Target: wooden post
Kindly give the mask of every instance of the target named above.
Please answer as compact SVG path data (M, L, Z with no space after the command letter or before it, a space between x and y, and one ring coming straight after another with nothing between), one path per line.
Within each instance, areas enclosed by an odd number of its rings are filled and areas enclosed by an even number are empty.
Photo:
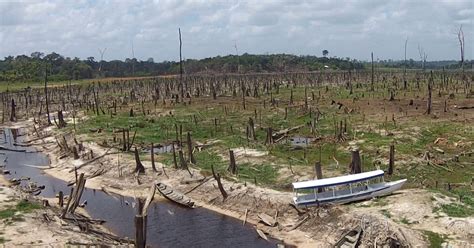
M64 204L64 199L63 192L61 191L59 191L58 196L59 200L58 205L62 208Z
M145 248L146 242L146 216L144 216L140 214L136 215L135 215L134 221L135 225L135 247L138 248Z
M393 143L392 145L391 143L390 148L389 162L388 175L392 175L393 174L393 170L395 158L394 159L395 153L395 148Z

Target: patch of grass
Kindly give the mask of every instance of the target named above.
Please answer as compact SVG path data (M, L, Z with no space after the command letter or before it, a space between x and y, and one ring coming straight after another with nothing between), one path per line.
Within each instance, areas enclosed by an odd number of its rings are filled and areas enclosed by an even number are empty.
M277 169L273 166L268 164L253 165L253 164L246 163L244 164L238 165L238 170L239 168L238 174L239 178L247 181L251 181L253 182L256 178L258 184L271 185L275 183L278 175Z
M383 214L381 215L383 215L388 218L391 218L392 216L390 212L386 209L383 209L379 211Z
M474 215L474 213L473 209L468 206L460 204L454 203L450 203L452 204L442 204L440 210L445 213L449 216L454 217L468 217Z
M3 238L5 237L0 236L0 244L4 244L6 242L10 240L8 239Z
M388 203L388 201L384 198L382 197L380 197L373 200L374 203L373 206L382 207L382 206L386 206Z
M422 232L424 232L425 236L429 242L429 247L434 248L438 248L442 247L441 245L445 242L447 238L446 235L441 235L437 233L430 231L426 231L426 230Z
M31 212L36 209L40 209L43 208L39 204L31 202L24 200L23 200L19 202L16 207L17 210L22 212L27 213Z
M16 211L13 209L4 209L6 210L1 210L0 213L0 219L5 219L13 217Z
M0 211L0 219L4 219L13 218L17 212L29 213L36 209L40 209L41 205L24 200L22 200L14 207L16 208L8 208ZM22 218L19 215L18 218Z
M405 217L402 217L404 218L400 219L400 222L404 224L409 225L413 223L411 222Z

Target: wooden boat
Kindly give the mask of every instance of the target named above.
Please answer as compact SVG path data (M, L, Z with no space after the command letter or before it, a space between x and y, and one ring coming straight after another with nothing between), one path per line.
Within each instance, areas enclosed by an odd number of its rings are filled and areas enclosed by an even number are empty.
M351 230L345 233L342 237L334 246L334 247L339 248L353 248L357 247L362 231L363 230L359 227L356 228Z
M190 208L195 208L194 203L191 199L180 192L174 190L170 187L165 184L159 182L156 184L156 188L160 193L164 197L169 200L182 206Z
M389 194L401 188L406 181L406 179L404 179L392 182L385 182L383 177L385 172L381 170L376 170L368 172L337 177L293 183L295 195L293 199L296 206L309 206L329 204L339 204L368 199L375 197Z

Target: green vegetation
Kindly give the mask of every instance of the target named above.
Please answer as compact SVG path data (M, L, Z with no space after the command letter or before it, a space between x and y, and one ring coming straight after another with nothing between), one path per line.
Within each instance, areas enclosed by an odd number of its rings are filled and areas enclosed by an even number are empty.
M16 206L13 208L9 208L2 210L0 210L0 219L4 219L13 218L18 212L23 213L27 213L31 212L36 209L40 209L41 207L39 204L30 202L25 200L21 200L23 201L18 202ZM16 220L22 220L20 219L16 218L18 219Z
M390 212L388 212L390 211L386 209L382 209L381 211L380 209L381 214L388 218L391 218L392 216Z
M54 52L46 55L40 52L33 52L31 56L21 55L15 57L9 56L0 61L0 82L36 82L44 80L45 71L47 71L49 81L60 81L109 77L152 76L174 74L179 74L179 62L164 61L156 64L152 58L145 61L140 61L135 58L128 58L123 61L118 60L108 61L98 61L93 57L89 57L85 60L74 58L65 57ZM356 60L310 56L300 56L283 54L265 55L254 55L245 53L239 56L232 55L207 58L198 60L188 59L184 61L187 73L211 72L224 73L275 72L288 71L307 71L320 70L327 66L331 69L347 70L352 69L363 69L362 64Z
M409 225L413 223L411 222L407 219L408 218L403 217L404 218L400 219L400 222L404 224Z
M447 237L445 236L447 235L441 235L437 233L430 231L425 230L423 231L425 235L425 236L429 242L430 245L428 246L431 248L441 248L443 243L446 242Z
M459 203L442 204L438 207L435 207L433 210L434 213L438 212L442 212L446 214L451 217L469 217L474 215L474 193L467 189L457 189L452 191L438 190L433 190L433 192L437 192L439 196L443 198L446 197L442 194L447 194L447 195L456 199L460 199L462 201ZM430 200L436 200L433 196Z

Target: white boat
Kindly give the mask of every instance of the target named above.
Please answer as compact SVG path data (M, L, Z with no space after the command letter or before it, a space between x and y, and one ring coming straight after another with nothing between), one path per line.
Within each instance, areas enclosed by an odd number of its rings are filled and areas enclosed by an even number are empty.
M306 181L293 183L293 186L295 194L293 200L296 206L309 206L329 204L339 204L368 199L375 197L389 194L401 188L406 181L406 179L390 182L384 182L384 170L376 170L373 171L337 177Z

